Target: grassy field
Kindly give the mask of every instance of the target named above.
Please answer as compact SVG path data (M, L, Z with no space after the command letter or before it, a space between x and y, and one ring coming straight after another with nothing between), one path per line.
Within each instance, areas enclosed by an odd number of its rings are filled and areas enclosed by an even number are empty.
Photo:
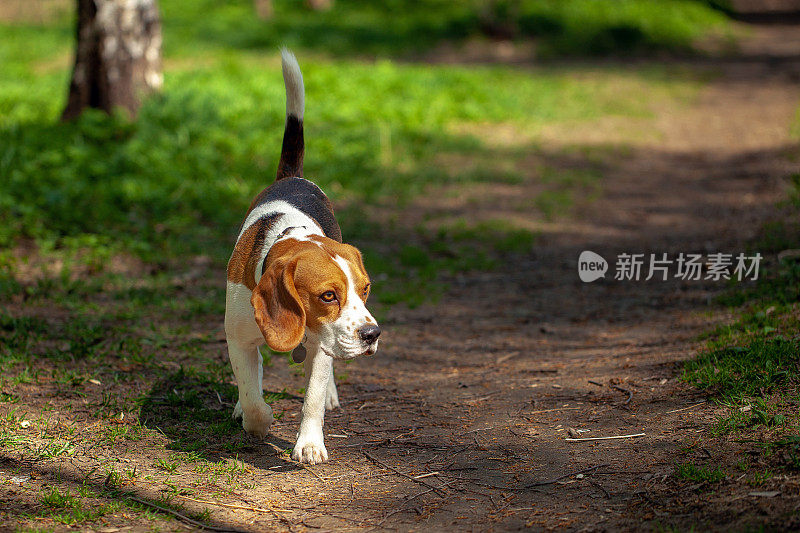
M59 124L56 119L64 103L72 41L68 21L62 17L43 27L16 24L0 26L0 59L6 67L0 75L0 173L5 177L0 193L0 246L6 248L0 263L13 269L13 244L30 241L44 253L57 255L67 267L75 261L88 262L95 271L116 254L125 252L151 263L186 254L204 254L216 262L226 259L233 233L251 197L273 178L283 124L283 87L273 42L256 49L208 39L203 25L213 21L235 37L243 33L231 23L239 19L281 36L281 31L242 12L251 5L245 1L217 8L217 17L187 17L211 8L199 2L194 11L182 4L163 2L167 70L165 92L145 104L137 121L90 112L73 124ZM543 124L621 116L647 116L658 102L689 96L696 83L661 69L634 73L612 68L527 69L499 66L435 67L382 60L368 63L321 57L313 42L296 43L307 82L307 172L343 210L362 204L393 207L433 186L478 181L518 182L531 177L522 162L537 146L489 146L479 133L483 125L503 124L531 138ZM539 173L549 175L548 189L534 205L550 216L569 207L569 187L584 187L543 167ZM382 23L381 14L343 2L332 13L317 15L319 24L355 19ZM374 233L374 226L359 210L342 218L348 238L365 246ZM436 241L440 250L423 249L441 260L460 239L446 231L415 240ZM651 26L659 13L628 2L642 26ZM379 249L372 267L387 275L395 274ZM464 266L435 262L419 265L422 271ZM719 16L693 3L690 12L704 12L709 26ZM291 22L298 14L279 3L277 9ZM484 240L511 242L494 231ZM413 266L419 250L403 253ZM570 11L547 4L564 18ZM606 11L595 5L599 25ZM483 250L468 262L482 263ZM420 15L409 12L409 26ZM708 27L695 21L694 31Z
M778 209L779 217L763 228L761 238L753 244L753 249L766 257L779 257L764 267L757 285L747 290L731 289L720 298L720 303L728 306L736 319L705 334L707 347L695 358L684 365L684 380L708 392L710 400L724 407L726 412L718 418L712 433L716 441L730 449L728 470L746 475L753 486L762 486L775 476L800 470L800 372L800 339L797 334L800 321L800 261L796 248L800 238L800 226L797 222L800 211L800 174L794 174L788 198ZM689 473L697 466L690 464L678 466L679 474L691 481L699 481ZM724 474L710 481L724 478Z
M606 117L649 117L657 106L679 105L692 97L702 82L675 69L656 67L631 70L616 66L433 66L406 60L435 50L440 43L481 39L486 17L503 27L511 16L504 1L488 16L468 2L390 2L380 7L339 0L331 13L308 14L293 2L276 2L276 18L268 23L255 19L249 1L226 2L161 0L165 38L165 89L145 103L137 120L89 112L70 125L57 120L65 101L73 34L70 17L60 14L40 23L0 22L0 298L0 403L0 448L8 455L39 463L102 453L102 489L77 478L70 490L51 484L34 495L18 517L31 530L67 525L89 526L103 516L144 517L161 527L165 516L124 497L128 482L159 484L161 505L177 504L174 495L210 493L240 480L249 467L229 458L250 445L224 406L236 400L219 330L224 308L223 271L236 229L252 196L273 179L282 135L284 94L276 48L283 43L295 48L306 78L306 173L333 198L347 239L363 249L379 303L416 306L436 297L454 273L488 269L534 247L536 231L505 221L446 217L409 208L414 198L452 195L459 185L541 183L539 193L518 206L552 220L574 215L573 207L602 191L603 167L588 154L581 166L571 164L570 149L555 153L538 142L537 134L544 125L588 123ZM634 0L610 4L597 0L522 2L515 31L519 39L535 38L543 56L690 51L695 38L727 29L724 18L701 2ZM775 359L776 375L786 375L781 354L792 341L775 336L744 348L756 358ZM125 450L145 446L158 451L145 473L115 461ZM184 493L175 471L189 469L203 486ZM302 390L274 391L269 398L280 418L286 401ZM51 399L37 411L19 400L35 392ZM511 131L517 142L492 141L484 131ZM720 343L708 355L723 359L729 348ZM691 367L691 379L704 384L702 366ZM784 313L765 312L765 325ZM91 418L95 431L80 429ZM687 469L687 476L707 475Z

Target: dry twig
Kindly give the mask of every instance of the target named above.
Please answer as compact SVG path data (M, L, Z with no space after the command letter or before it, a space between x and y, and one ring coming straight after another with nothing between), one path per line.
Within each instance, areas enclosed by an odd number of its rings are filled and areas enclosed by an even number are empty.
M610 465L608 464L601 464L593 467L570 473L566 474L550 480L539 482L533 483L525 486L525 488L529 488L546 485L553 484L563 479L574 476L580 474L584 474L598 469Z
M301 463L298 464L305 470L311 473L312 474L321 481L325 483L329 483L328 482L325 478L323 478L312 469Z
M249 506L234 504L229 504L220 502L216 502L207 500L197 499L182 495L175 495L179 498L190 501L229 508L247 510L264 513L276 513L280 510L269 508L264 508ZM293 512L289 509L282 509L279 511L288 512Z
M707 403L704 401L687 407L671 410L666 412L665 414L667 414L689 410L704 404Z
M421 479L416 479L412 476L398 470L390 465L388 465L366 452L362 452L366 457L375 463L393 472L414 482L419 483L428 487L435 491L442 496L446 496L446 492L440 488L430 484L425 481Z
M561 408L558 408L534 411L526 414L529 415L540 414L560 411L571 410L578 410L582 408L580 407L565 407Z
M418 498L435 490L434 488L430 488L430 489L423 491L412 496L408 498L403 502L403 506L399 507L393 511L387 514L378 524L379 528L381 526L393 515L406 510L410 510L411 509L404 506L409 503L409 502ZM457 482L460 480L456 479L451 481L444 483L444 487Z
M646 433L637 433L639 434L619 435L615 436L599 437L573 438L566 438L565 440L570 442L583 441L592 441L607 440L618 439L631 438L644 437Z
M225 533L248 533L246 531L230 528L221 528L203 523L186 516L179 512L169 508L163 507L148 501L130 495L126 495L125 498L172 515L179 519L202 529Z
M180 498L190 501L229 508L247 510L264 513L271 514L288 525L291 530L294 525L290 519L281 514L281 512L293 512L292 510L286 509L281 509L281 510L270 508L264 508L217 502L192 498L181 495L176 495Z
M599 483L591 479L587 479L587 481L601 490L604 494L607 499L610 499L611 497L610 493Z
M623 404L624 405L625 405L629 404L633 397L633 393L631 390L615 385L610 386L614 389L624 393L628 393L628 397Z

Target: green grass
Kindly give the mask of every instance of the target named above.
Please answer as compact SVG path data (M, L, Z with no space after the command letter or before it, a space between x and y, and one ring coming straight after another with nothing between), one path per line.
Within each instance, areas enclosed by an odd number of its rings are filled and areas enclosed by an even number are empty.
M787 407L778 395L775 399L767 400L760 398L753 398L747 406L732 409L731 414L720 418L712 431L715 436L734 434L744 429L761 427L767 429L786 427L790 419L784 414L779 411Z
M743 288L732 286L718 301L736 311L737 319L730 323L722 325L704 335L707 340L707 348L695 359L686 363L684 370L684 378L699 387L706 389L722 401L739 404L752 398L776 391L783 393L797 388L800 366L800 340L797 336L797 329L800 324L800 257L790 254L780 259L772 259L783 250L797 248L800 242L800 228L796 222L800 209L800 173L789 177L790 188L787 200L782 204L783 216L762 227L762 236L754 245L754 250L764 255L766 263L756 284Z
M798 409L800 400L800 339L797 334L800 317L800 258L790 254L779 261L776 257L780 251L800 247L800 228L796 221L800 211L800 175L795 174L789 178L790 190L787 200L780 206L781 216L762 227L762 237L753 243L753 251L759 251L766 259L757 283L746 287L733 286L718 300L734 312L736 319L702 335L707 344L697 357L683 364L684 379L708 393L711 399L727 408L727 412L719 417L711 432L718 439L734 439L770 465L770 470L797 470L800 466L800 446ZM761 484L768 478L764 475L751 477L750 483Z
M330 12L310 13L295 2L274 0L275 16L266 22L255 19L251 1L239 0L222 4L208 0L195 1L191 9L173 0L161 2L164 18L173 22L175 39L165 41L166 50L179 54L191 54L198 43L205 49L230 48L245 50L273 48L285 43L295 47L312 49L318 53L340 55L387 55L404 56L425 51L444 41L461 41L473 38L483 38L497 26L516 39L536 38L541 56L624 54L656 50L691 51L693 41L711 29L722 31L726 28L724 16L703 2L684 0L619 0L611 4L603 0L502 0L492 3L475 0L456 2L444 0L390 0L376 4L354 0L339 0Z
M283 87L277 65L267 67L238 57L219 61L214 67L169 75L165 93L145 105L137 122L90 112L72 125L54 124L55 110L44 108L34 122L16 114L18 104L5 119L12 123L0 129L0 173L8 177L0 191L0 244L7 246L21 238L35 239L40 245L74 255L85 248L102 251L92 259L99 264L113 252L124 251L151 258L168 253L209 253L218 258L228 245L250 198L271 181L278 158L283 119ZM547 122L616 114L647 113L645 100L620 100L614 92L615 77L627 74L603 75L587 83L555 70L533 77L523 72L497 67L431 69L427 67L386 63L377 65L304 61L308 95L306 172L339 203L410 197L429 186L486 178L479 174L451 174L434 160L445 153L490 153L475 136L444 134L450 123L510 121L528 129ZM664 91L673 82L653 80Z
M686 364L685 368L687 380L701 388L708 388L720 399L727 402L741 402L751 397L763 395L786 386L796 384L800 359L800 339L770 338L757 338L741 346L730 346L704 352L696 359Z
M139 258L160 268L202 253L219 269L229 255L235 233L252 196L273 180L283 128L284 96L276 49L281 42L296 48L306 79L306 175L319 184L337 204L346 239L364 249L378 302L420 305L425 286L434 299L442 290L442 277L455 272L492 268L512 254L530 249L536 236L528 230L493 222L421 230L372 219L357 207L365 203L390 212L441 186L489 181L522 184L539 177L546 188L519 208L533 208L549 220L569 212L576 199L597 196L601 182L597 169L575 170L548 152L546 164L532 173L525 162L541 150L534 141L507 147L490 145L479 133L484 125L501 125L531 139L544 124L593 120L604 116L650 116L655 104L691 96L699 83L678 73L655 67L634 72L618 68L550 67L532 70L499 65L435 66L384 59L363 62L364 53L395 57L434 45L441 39L466 39L481 31L478 4L423 0L375 5L344 0L328 13L309 13L297 2L275 2L276 18L266 23L252 16L252 2L162 1L166 69L164 92L144 104L136 121L89 111L72 124L56 121L65 99L72 42L71 20L64 16L44 25L0 24L0 176L0 298L41 298L43 294L64 294L63 303L84 312L92 295L109 287L122 300L154 298L149 310L189 302L197 313L218 308L215 298L162 298L166 276L152 275L126 290L123 277L99 277L117 257ZM570 2L522 2L520 36L536 35L547 48L591 54L595 47L578 41L621 27L632 27L648 41L670 49L720 25L722 17L699 2L630 0L609 9L602 1L574 0ZM105 323L82 324L87 339L65 332L77 345L61 352L77 357L103 348L92 344L92 329L109 327ZM115 308L113 317L132 323L147 310L137 302L131 309ZM127 352L148 353L137 337L142 332L129 330ZM20 257L12 248L32 245L38 255ZM26 326L8 321L33 319L5 317L7 330ZM23 267L34 272L33 280L18 276ZM441 164L453 158L464 164Z
M42 493L40 501L43 509L37 516L42 517L48 517L58 523L69 525L96 521L103 516L119 508L120 503L112 503L98 506L84 501L79 497L74 495L68 491L61 491L55 486Z
M715 467L702 465L697 465L691 462L686 462L676 466L676 475L682 479L698 483L715 483L725 479L727 474L718 466Z
M445 18L459 19L476 10L469 3L425 2L396 2L372 8L362 3L340 2L330 13L310 14L288 2L276 2L277 20L265 24L251 16L251 2L195 2L195 9L178 2L163 2L166 55L187 58L189 67L168 70L164 95L148 103L135 123L90 112L74 125L53 124L66 96L66 69L41 67L51 58L72 53L67 20L43 29L0 25L0 56L7 67L0 76L0 171L8 179L0 191L1 245L22 237L36 238L62 248L119 248L157 255L167 246L196 253L232 234L249 198L269 181L276 164L283 120L283 89L277 64L254 50L246 27L274 36L263 43L270 56L284 40L302 49L314 44L293 42L292 34L318 39L321 31L296 23L300 20L357 35L353 23L382 28L380 34L413 27L425 35ZM376 64L312 60L300 53L307 85L308 171L326 190L369 197L418 191L427 184L448 181L448 176L431 163L431 157L444 151L468 152L481 148L478 140L441 134L449 123L468 121L512 121L522 125L644 110L644 102L619 97L611 80L577 80L558 71L536 75L503 67L428 67L382 61ZM524 9L550 11L553 18L581 19L581 35L594 17L600 27L620 17L638 25L662 28L668 25L659 14L671 13L685 25L706 8L691 2L672 2L667 10L652 1L625 2L611 10L601 2L582 2L564 8L561 2L537 3ZM404 44L420 42L416 36L401 37ZM172 43L181 43L183 55L172 51ZM283 20L294 31L280 29ZM184 245L189 230L194 236ZM353 46L364 51L364 42Z
M272 179L282 135L283 89L277 65L264 66L255 60L237 57L191 72L177 71L161 97L148 101L136 122L89 112L74 124L56 124L53 111L42 107L43 115L27 123L29 117L9 115L19 121L0 129L0 172L9 177L0 190L0 244L7 247L33 240L43 255L64 265L59 282L69 283L71 271L102 271L115 255L128 254L153 262L201 252L221 264L229 254L233 236L251 197ZM680 92L692 85L657 77L642 79L626 72L594 73L587 82L560 71L545 71L536 76L500 67L430 69L414 65L307 61L305 71L308 89L306 174L322 186L339 206L404 202L434 186L496 179L488 172L458 172L436 163L443 154L459 154L483 160L521 161L537 147L503 150L487 147L475 136L446 133L448 125L469 122L511 122L521 128L534 128L547 122L616 114L647 114L648 104L637 94L646 87L668 99L677 83ZM549 217L572 202L576 190L596 190L596 186L567 172L561 185L553 182L559 171L546 168L548 186L556 191L535 204ZM363 230L375 225L345 207L339 216L349 241L368 248L376 233ZM20 265L16 256L0 254L0 291L10 293L24 291L12 274ZM379 278L397 275L398 269L380 269L401 250L381 250L382 258L367 253L367 264ZM515 248L519 230L503 235L496 228L489 255ZM632 98L621 103L614 90L621 77L629 85ZM467 246L465 262L477 269L486 261ZM431 240L403 229L398 242ZM519 183L528 179L524 168L512 168L509 176ZM397 300L396 294L385 294L376 283L376 296L388 304ZM552 208L552 194L560 195L558 205ZM522 105L526 101L537 101L537 106Z

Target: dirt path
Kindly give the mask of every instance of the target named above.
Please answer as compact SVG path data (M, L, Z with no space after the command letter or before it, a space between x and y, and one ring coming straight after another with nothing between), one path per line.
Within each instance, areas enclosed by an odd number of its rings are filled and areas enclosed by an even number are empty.
M630 153L606 157L602 198L584 207L577 222L545 225L543 238L532 253L499 272L459 277L441 303L411 311L393 310L385 322L387 334L379 356L347 367L348 380L340 389L345 409L325 420L332 463L309 470L257 475L259 493L277 489L298 500L304 527L342 529L392 528L402 530L556 528L598 530L637 527L641 522L726 527L777 516L800 502L798 490L786 492L780 502L747 498L748 487L734 487L712 494L675 494L673 474L682 447L703 440L716 409L678 379L679 363L698 349L697 335L717 319L705 313L710 296L723 286L706 282L579 282L575 266L580 250L591 249L612 260L619 252L742 252L781 195L782 181L796 163L788 155L798 147L787 134L798 105L800 42L787 46L787 35L800 35L800 28L759 28L741 58L689 67L718 75L688 108L655 117L649 126L658 134L635 145ZM551 143L615 142L616 128L600 125L549 137ZM592 442L566 442L568 427L586 431L582 437L645 433L641 438ZM276 427L277 435L291 442L290 426ZM591 469L583 479L561 476ZM500 197L484 205L504 205Z

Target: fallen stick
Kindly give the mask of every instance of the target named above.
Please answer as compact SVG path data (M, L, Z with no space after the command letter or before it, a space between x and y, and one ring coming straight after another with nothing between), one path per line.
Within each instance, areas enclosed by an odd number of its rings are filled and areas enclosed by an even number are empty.
M439 471L433 471L435 472L430 472L425 474L421 474L416 476L413 476L414 479L420 479L441 474L441 472Z
M566 407L562 408L558 408L535 411L526 414L529 415L540 414L545 413L561 411L570 410L578 410L582 408L580 407Z
M604 494L607 499L611 499L611 496L609 492L599 483L591 479L587 479L587 481L601 490Z
M569 473L550 480L535 483L524 486L528 488L553 484L563 479L574 476L580 474L588 473L603 467L609 466L609 464L602 464L596 466L585 469L578 471Z
M653 471L637 470L617 470L613 471L599 471L594 474L601 475L605 475L628 474L653 474Z
M183 521L203 529L224 533L246 533L245 531L231 528L221 528L209 525L198 521L184 515L172 509L160 506L145 500L129 495L125 495L126 498L141 504L161 511L170 514Z
M473 433L495 429L498 426L490 426L492 427L480 428L479 428L463 432L457 435L458 436L462 436Z
M177 497L190 501L211 505L220 506L228 508L247 510L264 513L271 514L281 521L287 524L291 530L294 523L280 512L293 512L292 510L284 509L279 510L270 508L263 508L224 503L205 500L192 498L178 494Z
M230 508L236 509L249 510L256 512L267 513L288 512L292 512L292 510L286 509L280 509L282 510L268 508L264 508L241 505L210 501L208 500L197 499L182 495L175 495L179 498L190 501L206 504Z
M496 361L496 364L500 364L520 354L519 350L499 357Z
M618 439L631 438L644 437L646 433L637 433L639 434L619 435L615 436L599 437L573 438L566 438L565 440L570 442L583 441L590 441L607 440Z
M672 410L666 412L665 414L667 414L684 411L687 410L697 407L706 403L705 401L686 407Z
M377 526L382 526L390 517L400 512L406 511L411 509L406 506L409 502L421 496L430 493L436 489L432 488L416 494L408 498L404 501L402 506L387 514L381 521ZM444 483L444 487L459 481L458 479L449 482Z
M627 399L623 404L623 405L627 405L631 401L633 396L633 392L631 390L620 387L612 384L612 388L621 392L629 394Z
M267 441L263 442L273 448L276 452L277 455L281 455L289 453L284 449L271 442Z
M445 496L447 493L440 488L430 484L421 479L416 479L410 475L400 471L397 469L379 460L368 453L364 451L363 454L369 459L375 463L395 473L412 481L423 485L434 490L436 492L442 496Z
M299 463L300 466L305 470L311 473L312 474L321 481L327 484L329 482L324 478L323 478L312 469L304 464L303 463Z

